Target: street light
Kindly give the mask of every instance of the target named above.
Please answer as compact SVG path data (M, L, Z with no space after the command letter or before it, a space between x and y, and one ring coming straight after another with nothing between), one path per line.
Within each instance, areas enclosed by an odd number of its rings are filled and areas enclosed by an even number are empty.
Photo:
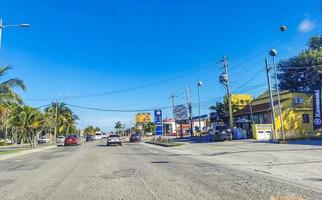
M281 128L281 132L283 140L284 142L285 140L284 127L283 122L283 118L282 114L281 105L279 89L277 74L275 59L275 58L277 55L277 51L276 49L272 49L269 51L269 55L272 56L273 64L274 75L276 87L276 92L277 96L278 104L279 115ZM277 139L276 137L275 139Z
M203 83L200 81L197 82L198 90L198 108L199 120L199 124L200 138L201 136L201 123L200 108L200 87L201 87Z
M2 30L5 28L16 27L29 28L30 26L30 24L15 24L3 25L2 20L2 18L0 18L0 51L1 49L2 34Z

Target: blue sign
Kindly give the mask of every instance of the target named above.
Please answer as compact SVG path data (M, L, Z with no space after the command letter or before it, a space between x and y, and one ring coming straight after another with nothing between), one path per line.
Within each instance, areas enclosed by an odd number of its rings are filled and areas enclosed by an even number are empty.
M154 122L156 126L155 134L158 135L162 135L163 133L162 115L162 110L155 110L154 113Z

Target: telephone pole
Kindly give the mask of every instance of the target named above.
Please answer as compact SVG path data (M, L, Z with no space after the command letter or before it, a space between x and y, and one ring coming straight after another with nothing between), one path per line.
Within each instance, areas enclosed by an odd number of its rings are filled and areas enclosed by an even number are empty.
M278 139L275 137L277 137L276 130L275 117L273 97L272 92L270 79L269 75L270 67L269 68L267 57L265 60L266 73L268 85L269 97L270 101L271 113L271 119L273 126L273 133L272 137L274 137L274 139Z
M177 97L173 91L171 91L171 96L170 97L172 100L172 110L175 127L175 131L177 135L176 124L175 109L175 98Z
M285 134L283 120L281 105L281 102L279 88L279 83L277 75L277 71L275 62L275 58L277 54L277 53L276 49L271 49L269 53L272 57L273 61L273 65L274 75L276 87L276 92L278 104L279 117L280 119L281 133L283 141L285 141Z
M188 108L189 114L189 119L190 129L189 129L191 137L193 137L193 130L192 115L192 105L190 96L188 87L186 85L185 90L187 101Z
M232 103L230 88L230 85L228 75L228 63L227 59L228 59L225 55L222 60L219 61L222 62L223 62L223 66L224 72L220 77L220 82L226 87L228 99L229 115L229 126L232 132L233 128L233 120Z

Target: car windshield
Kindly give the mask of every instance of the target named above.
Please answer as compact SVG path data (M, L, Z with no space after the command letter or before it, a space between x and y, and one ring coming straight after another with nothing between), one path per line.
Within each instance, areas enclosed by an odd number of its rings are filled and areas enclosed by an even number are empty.
M110 138L116 137L120 137L120 135L110 135Z
M216 130L223 131L221 130L226 130L227 128L227 126L218 126L217 125Z

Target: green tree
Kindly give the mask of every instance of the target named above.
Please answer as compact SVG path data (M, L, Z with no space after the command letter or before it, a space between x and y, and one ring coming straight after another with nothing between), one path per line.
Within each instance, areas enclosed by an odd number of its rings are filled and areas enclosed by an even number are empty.
M289 90L293 92L311 92L314 85L322 80L322 51L321 47L322 41L322 36L313 36L308 43L308 49L300 53L296 56L286 60L279 62L277 66L279 71L278 76L279 82L279 86L281 90Z
M228 110L227 106L223 103L218 101L217 101L215 105L211 106L210 107L209 109L214 111L218 113L219 114L223 114L227 112Z
M152 133L153 134L155 132L156 128L155 124L152 122L147 122L149 123L144 123L143 125L143 129L145 133Z
M15 102L22 103L22 99L21 98L14 90L15 88L19 88L23 90L26 90L26 87L23 81L17 78L11 78L0 83L0 105L3 106L7 104L9 102ZM0 67L0 78L3 78L8 72L11 68L8 66L4 66L6 67Z
M101 130L99 129L101 128L92 126L87 126L84 130L84 134L87 135L93 135L97 132Z
M36 146L39 136L46 126L44 114L35 108L28 106L23 106L19 108L19 109L18 122L17 124L19 128L20 134L25 137L30 144L32 148Z
M5 80L1 82L0 83L0 131L5 134L3 135L7 138L8 135L10 131L9 118L12 111L12 109L10 105L14 103L18 103L21 104L22 100L20 96L14 91L15 88L19 88L26 91L26 87L23 81L17 78L12 78L10 79ZM3 66L5 67L0 67L0 78L3 80L5 75L12 69L8 66Z
M116 124L115 122L115 127L114 127L117 131L118 134L122 133L125 127L124 123L123 125L119 120Z
M76 127L76 121L78 118L71 110L70 108L66 106L66 104L58 102L53 102L49 107L45 108L45 111L46 115L50 121L49 123L53 126L54 130L54 139L56 139L57 135L69 134L70 129L75 129Z

